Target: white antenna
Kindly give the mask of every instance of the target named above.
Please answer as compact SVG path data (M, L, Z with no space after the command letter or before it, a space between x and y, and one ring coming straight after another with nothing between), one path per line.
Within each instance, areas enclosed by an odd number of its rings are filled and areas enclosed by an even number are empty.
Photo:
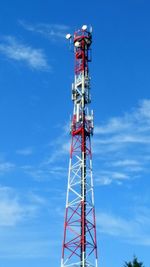
M87 29L87 25L83 25L82 28L82 30L86 31Z
M93 32L93 28L91 24L90 27L89 32L92 33Z
M72 35L68 33L66 36L67 41L68 40L72 38Z

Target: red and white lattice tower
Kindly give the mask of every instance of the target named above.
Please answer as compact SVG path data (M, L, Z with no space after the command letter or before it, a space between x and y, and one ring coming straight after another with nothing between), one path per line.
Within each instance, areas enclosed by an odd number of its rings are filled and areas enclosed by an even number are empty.
M75 73L74 82L72 85L72 98L74 105L73 114L71 124L71 133L72 139L71 143L68 182L66 205L66 209L64 229L64 236L62 254L61 267L97 267L97 252L96 229L94 199L93 187L92 166L91 136L93 133L93 112L89 110L89 105L91 101L90 94L90 78L89 71L90 53L92 41L92 29L88 30L87 26L85 25L75 33L73 38L69 33L65 38L72 40L74 48L75 60Z

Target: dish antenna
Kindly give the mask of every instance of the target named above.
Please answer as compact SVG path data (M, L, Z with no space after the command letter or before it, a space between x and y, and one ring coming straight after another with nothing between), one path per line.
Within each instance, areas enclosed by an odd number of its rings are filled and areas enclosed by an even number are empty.
M83 31L86 31L87 29L87 25L83 25L82 28Z
M69 40L73 37L72 36L71 34L67 34L66 37L67 40Z

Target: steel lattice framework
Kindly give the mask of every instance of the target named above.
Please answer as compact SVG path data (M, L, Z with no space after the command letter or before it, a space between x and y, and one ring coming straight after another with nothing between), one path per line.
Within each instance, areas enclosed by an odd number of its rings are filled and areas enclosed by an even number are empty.
M73 39L70 34L66 36L73 40L75 59L75 75L74 82L72 85L72 99L74 103L74 107L71 125L71 133L72 139L71 143L70 156L68 180L67 196L66 201L66 208L64 230L64 236L62 254L61 267L97 267L97 252L96 229L94 199L93 187L92 166L91 136L93 133L93 112L89 110L89 105L91 101L90 94L90 82L89 69L90 55L92 40L92 31L87 29L86 24L82 28L75 33Z

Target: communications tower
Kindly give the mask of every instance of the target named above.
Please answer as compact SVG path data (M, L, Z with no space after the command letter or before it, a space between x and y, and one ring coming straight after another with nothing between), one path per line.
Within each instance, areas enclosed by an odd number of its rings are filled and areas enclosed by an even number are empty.
M73 44L75 61L74 78L74 82L72 85L72 99L74 104L72 120L71 121L71 135L72 139L71 143L68 182L66 202L66 208L64 228L64 235L62 252L61 267L97 267L97 252L96 229L95 215L94 198L93 188L92 165L91 137L93 134L93 111L90 111L89 106L91 102L90 89L90 84L89 63L91 59L92 28L88 29L87 25L83 25L82 28L75 32L73 37L67 33L66 38Z

